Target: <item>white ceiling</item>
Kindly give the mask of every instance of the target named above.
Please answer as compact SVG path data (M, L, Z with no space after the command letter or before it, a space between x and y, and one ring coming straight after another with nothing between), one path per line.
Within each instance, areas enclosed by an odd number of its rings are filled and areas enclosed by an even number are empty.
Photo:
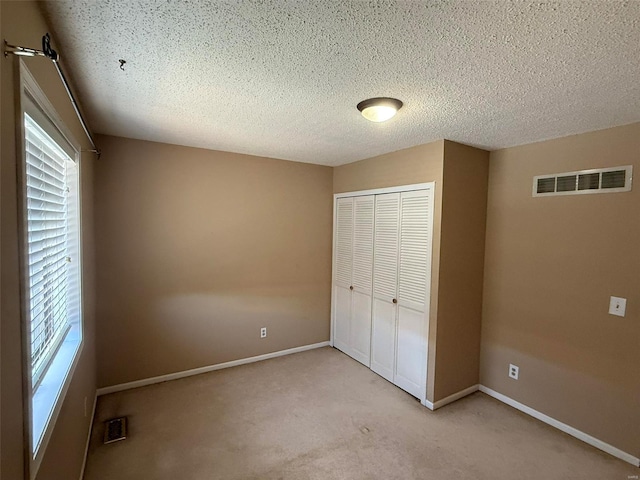
M495 149L640 121L640 1L617 2L600 0L586 2L424 1L244 0L213 1L65 0L45 3L57 46L94 132L327 165L337 165L444 138L489 149ZM364 120L356 109L357 102L376 95L401 98L405 105L395 118L379 125ZM119 69L120 58L126 60L125 72Z

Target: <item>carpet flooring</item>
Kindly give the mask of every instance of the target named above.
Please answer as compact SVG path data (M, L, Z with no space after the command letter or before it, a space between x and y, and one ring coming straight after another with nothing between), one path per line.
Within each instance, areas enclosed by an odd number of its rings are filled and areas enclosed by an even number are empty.
M301 353L99 397L84 480L214 480L259 479L274 480L337 479L514 480L628 479L638 475L640 470L478 392L432 413L418 401L337 350L327 347ZM129 439L112 444L102 445L105 419L128 415Z

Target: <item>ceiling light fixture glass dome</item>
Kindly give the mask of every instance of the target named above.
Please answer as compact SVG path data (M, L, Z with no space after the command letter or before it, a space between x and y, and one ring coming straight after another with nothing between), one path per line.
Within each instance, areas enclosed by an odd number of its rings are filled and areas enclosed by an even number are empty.
M357 108L365 118L373 122L383 122L392 118L403 105L403 104L399 99L384 97L379 97L375 98L370 98L358 103Z

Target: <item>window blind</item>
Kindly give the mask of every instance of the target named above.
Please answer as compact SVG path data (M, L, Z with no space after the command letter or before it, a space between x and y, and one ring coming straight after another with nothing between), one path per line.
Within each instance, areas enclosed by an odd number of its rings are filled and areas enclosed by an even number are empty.
M69 156L29 115L25 114L26 180L26 195L30 324L30 342L32 381L35 388L72 324L77 308L73 305L78 301L77 286L74 273L72 253L75 248L73 241L77 227L77 210L72 199L72 173L75 164Z

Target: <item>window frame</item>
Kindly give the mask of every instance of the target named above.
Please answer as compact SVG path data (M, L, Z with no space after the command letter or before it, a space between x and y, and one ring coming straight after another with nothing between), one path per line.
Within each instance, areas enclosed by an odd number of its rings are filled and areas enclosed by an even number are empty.
M20 276L20 292L22 335L23 401L24 449L30 479L34 479L44 456L75 372L84 348L85 338L84 313L85 309L83 281L82 180L80 146L35 79L22 59L18 59L19 63L19 95L17 95L16 120L18 223ZM43 125L32 116L35 123L48 133L58 144L57 137L65 141L72 151L71 160L76 163L77 175L77 215L78 299L78 324L77 328L80 338L72 353L72 358L66 371L62 370L62 381L55 395L52 408L48 411L41 436L34 439L34 422L33 399L40 385L34 389L31 365L31 325L28 227L27 217L26 148L25 114L29 104L34 104L42 114L47 125ZM47 377L47 371L64 348L60 344L42 376ZM53 132L49 131L50 126L58 131ZM64 335L69 335L72 328ZM65 150L64 146L58 145Z

